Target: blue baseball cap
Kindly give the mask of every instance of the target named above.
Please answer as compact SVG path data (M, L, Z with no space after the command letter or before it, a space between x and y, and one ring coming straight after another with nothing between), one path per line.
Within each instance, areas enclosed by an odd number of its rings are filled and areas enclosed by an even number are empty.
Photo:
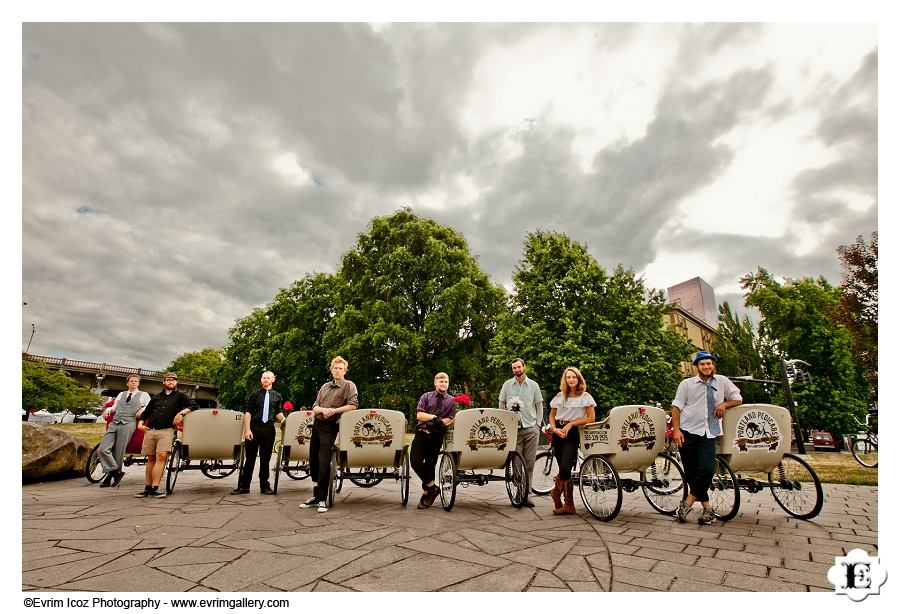
M705 359L709 359L713 361L713 362L717 362L717 357L707 351L699 351L695 356L691 364L695 366L699 363L698 362Z

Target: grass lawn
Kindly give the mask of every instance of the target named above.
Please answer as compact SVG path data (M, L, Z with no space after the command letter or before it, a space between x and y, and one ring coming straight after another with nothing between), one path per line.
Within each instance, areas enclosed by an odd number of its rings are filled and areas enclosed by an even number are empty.
M874 486L878 486L878 470L863 467L848 453L813 452L805 459L813 467L821 482L828 483ZM87 440L93 445L99 442L105 430L105 424L77 423L52 425L48 427L58 429ZM412 434L407 434L405 443L410 444L412 440ZM759 478L764 479L764 475Z

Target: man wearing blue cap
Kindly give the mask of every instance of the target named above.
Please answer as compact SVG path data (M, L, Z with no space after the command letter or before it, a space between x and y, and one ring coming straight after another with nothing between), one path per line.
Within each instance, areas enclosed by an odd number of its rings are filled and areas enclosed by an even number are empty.
M715 511L709 503L709 491L715 471L715 438L722 434L721 418L728 409L739 406L742 402L740 391L728 378L715 374L717 357L706 351L698 351L692 363L698 369L698 375L684 380L680 383L672 404L672 421L675 441L679 447L689 491L688 498L679 505L676 515L679 522L685 522L695 501L700 500L703 510L698 522L702 525L715 523Z

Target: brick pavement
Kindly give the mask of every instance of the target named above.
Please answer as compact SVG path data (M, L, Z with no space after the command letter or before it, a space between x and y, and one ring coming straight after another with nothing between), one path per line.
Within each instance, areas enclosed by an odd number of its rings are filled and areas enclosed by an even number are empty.
M609 524L595 520L577 502L578 516L554 517L549 498L537 498L537 508L511 508L502 482L459 489L454 509L447 514L438 503L429 510L415 510L419 492L413 481L408 508L401 507L398 487L393 480L365 490L346 482L334 508L324 515L296 506L310 495L311 483L282 478L278 496L230 495L235 479L211 480L194 471L181 473L175 493L166 499L136 499L131 496L142 486L142 468L134 467L117 489L101 489L82 479L27 485L22 488L22 590L34 591L365 591L833 591L825 575L837 556L856 546L877 554L877 488L825 484L826 503L819 518L800 522L783 513L770 493L742 494L741 513L728 523L702 527L694 523L681 524L652 510L640 493L625 493L621 514Z

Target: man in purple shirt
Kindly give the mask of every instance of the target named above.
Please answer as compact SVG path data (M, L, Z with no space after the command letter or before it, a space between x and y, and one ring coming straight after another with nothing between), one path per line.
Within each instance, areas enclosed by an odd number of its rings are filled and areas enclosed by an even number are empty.
M443 441L446 426L452 421L456 413L456 402L448 392L449 376L441 371L434 378L435 390L424 394L419 399L416 410L417 425L410 451L410 459L411 467L422 481L423 493L417 508L424 509L430 507L441 490L435 483L435 467Z

